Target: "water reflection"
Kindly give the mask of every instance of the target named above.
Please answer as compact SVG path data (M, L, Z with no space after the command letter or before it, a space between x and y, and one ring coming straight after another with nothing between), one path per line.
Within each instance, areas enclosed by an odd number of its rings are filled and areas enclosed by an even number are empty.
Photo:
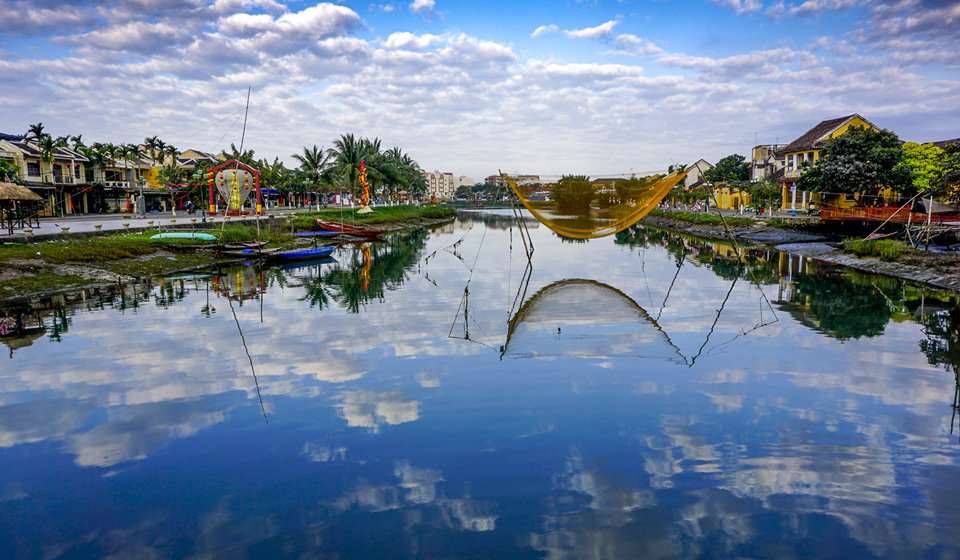
M64 295L1 311L8 354L0 374L0 547L15 556L247 556L620 558L625 557L956 556L960 463L957 421L960 309L956 296L827 266L767 249L739 247L639 227L587 244L563 244L545 228L530 228L538 250L530 268L510 220L465 217L445 230L397 236L382 244L342 247L331 260L287 268L239 268ZM231 313L232 302L254 361L270 423L263 423L254 380ZM512 356L449 337L464 331L464 317L450 329L469 283L469 338ZM762 286L781 320L753 330L773 317L758 288Z

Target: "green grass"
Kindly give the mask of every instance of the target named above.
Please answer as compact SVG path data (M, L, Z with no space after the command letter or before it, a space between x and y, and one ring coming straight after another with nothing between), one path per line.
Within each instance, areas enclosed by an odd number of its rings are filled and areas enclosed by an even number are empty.
M754 219L738 217L724 216L723 219L715 213L707 213L676 211L667 211L656 209L649 214L653 216L696 224L722 226L724 221L729 226L745 226L755 223Z
M436 206L394 206L374 208L374 212L367 214L358 214L353 210L348 209L330 208L314 212L298 214L291 218L287 223L296 230L307 230L316 229L316 220L321 219L331 221L342 221L349 224L378 224L412 222L422 219L441 219L454 217L456 212L451 208Z
M843 249L858 256L869 256L878 257L882 260L887 261L894 261L904 255L912 253L913 249L907 244L901 241L892 239L876 239L872 240L860 239L848 239L843 242Z
M139 257L152 254L162 249L172 249L209 244L208 240L176 239L154 241L149 238L157 231L142 232L93 237L73 238L65 240L47 241L30 244L15 243L0 245L0 262L11 259L39 259L51 264L79 263L96 264ZM257 240L256 227L238 224L225 226L222 231L218 228L204 231L215 235L224 242L231 243ZM261 228L260 239L276 243L285 243L292 237L286 232Z

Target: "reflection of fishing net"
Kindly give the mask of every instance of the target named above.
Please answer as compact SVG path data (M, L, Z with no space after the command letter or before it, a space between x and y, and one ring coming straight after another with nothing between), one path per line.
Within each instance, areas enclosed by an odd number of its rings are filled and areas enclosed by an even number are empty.
M503 356L518 357L561 355L580 357L649 357L684 361L677 348L653 318L626 294L606 284L584 279L567 279L544 287L523 304L509 322L507 340L503 348Z
M584 176L564 176L553 182L538 180L526 180L504 175L504 179L521 202L538 220L563 237L578 239L587 239L612 235L637 223L659 204L663 199L686 175L681 171L668 175L656 175L641 177L594 179Z

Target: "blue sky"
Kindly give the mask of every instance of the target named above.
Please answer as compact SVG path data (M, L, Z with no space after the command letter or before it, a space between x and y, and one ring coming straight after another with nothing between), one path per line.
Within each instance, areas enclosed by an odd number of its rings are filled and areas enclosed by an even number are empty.
M54 134L83 134L88 141L133 142L156 134L180 147L216 150L239 140L244 90L253 87L248 143L262 157L287 159L303 145L327 145L344 132L382 137L386 145L401 145L428 169L441 169L478 178L497 171L598 174L660 170L673 163L747 152L754 142L788 142L822 119L856 112L912 141L960 137L960 63L954 51L960 42L960 0L652 0L531 2L427 0L326 3L273 0L0 0L0 130L21 133L32 122L43 121Z

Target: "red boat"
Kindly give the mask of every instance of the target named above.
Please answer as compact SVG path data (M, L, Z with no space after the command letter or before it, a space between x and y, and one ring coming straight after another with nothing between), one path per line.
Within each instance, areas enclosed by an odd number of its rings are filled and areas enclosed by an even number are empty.
M323 230L338 232L350 236L367 239L375 239L385 232L375 227L363 226L357 226L317 219L316 222Z

